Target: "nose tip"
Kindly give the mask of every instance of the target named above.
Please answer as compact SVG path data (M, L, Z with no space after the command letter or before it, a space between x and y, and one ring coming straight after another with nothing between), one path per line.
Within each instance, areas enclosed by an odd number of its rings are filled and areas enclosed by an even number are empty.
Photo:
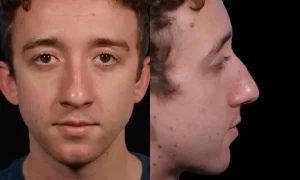
M62 107L66 107L78 109L79 108L86 108L90 107L93 103L93 84L89 75L88 71L84 68L86 66L81 66L76 64L76 67L75 65L71 65L63 72L65 73L62 79L61 84L59 98L59 102Z
M259 97L259 90L255 81L252 78L252 85L248 85L250 86L245 88L245 93L248 94L248 98L246 98L245 102L242 104L250 104L256 101Z
M245 104L249 104L255 102L259 97L259 89L255 81L248 71L246 67L243 64L240 70L240 73L236 76L237 78L235 81L234 89L233 93L231 97L232 97L231 105L234 106L239 106Z
M88 100L88 99L84 97L84 93L82 92L78 92L80 93L68 93L66 97L60 101L61 106L66 107L71 107L76 109L83 108L89 108L93 103L93 102Z

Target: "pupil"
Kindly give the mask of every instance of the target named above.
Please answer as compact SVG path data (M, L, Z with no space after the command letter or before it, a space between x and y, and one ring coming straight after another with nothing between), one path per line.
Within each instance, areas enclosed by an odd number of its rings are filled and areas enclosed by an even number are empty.
M49 63L51 60L51 56L49 55L42 55L41 57L41 61L44 63Z
M102 61L105 62L109 62L110 59L110 55L106 54L102 54L101 57Z

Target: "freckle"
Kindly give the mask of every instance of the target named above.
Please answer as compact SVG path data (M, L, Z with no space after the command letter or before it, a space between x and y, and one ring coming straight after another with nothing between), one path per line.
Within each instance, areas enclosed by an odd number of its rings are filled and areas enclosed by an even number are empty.
M154 116L154 119L156 119L156 116Z
M194 23L191 23L190 26L192 29L194 27Z
M163 147L160 145L158 145L158 148L161 149Z
M95 16L95 13L92 13L92 16Z
M216 134L219 135L219 133Z
M176 157L175 153L174 155L173 153L172 157Z
M170 128L171 132L173 129L171 126Z
M156 166L156 163L153 163L153 166Z
M160 160L161 156L161 155L159 155L158 157Z
M172 146L177 147L177 145L175 144Z

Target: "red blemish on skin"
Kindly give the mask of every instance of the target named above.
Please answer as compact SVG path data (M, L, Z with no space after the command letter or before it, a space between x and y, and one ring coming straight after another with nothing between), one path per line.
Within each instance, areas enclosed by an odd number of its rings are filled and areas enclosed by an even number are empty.
M160 145L158 145L158 148L161 149L163 147Z
M95 13L92 13L92 16L95 16Z
M174 143L174 147L177 147L176 143L175 145Z
M191 23L190 26L192 29L194 27L194 23Z
M153 163L153 166L156 166L156 163Z
M170 128L171 132L173 129L171 126Z

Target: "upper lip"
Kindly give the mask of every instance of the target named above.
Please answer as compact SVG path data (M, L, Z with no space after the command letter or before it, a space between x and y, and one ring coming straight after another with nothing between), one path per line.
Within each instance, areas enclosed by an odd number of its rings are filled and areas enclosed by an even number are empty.
M236 127L241 121L241 119L239 119L235 121L231 128Z
M73 126L79 126L77 127L82 126L88 126L97 125L97 123L93 123L88 121L80 120L65 120L67 121L58 122L60 123L56 123L53 125L58 125Z

